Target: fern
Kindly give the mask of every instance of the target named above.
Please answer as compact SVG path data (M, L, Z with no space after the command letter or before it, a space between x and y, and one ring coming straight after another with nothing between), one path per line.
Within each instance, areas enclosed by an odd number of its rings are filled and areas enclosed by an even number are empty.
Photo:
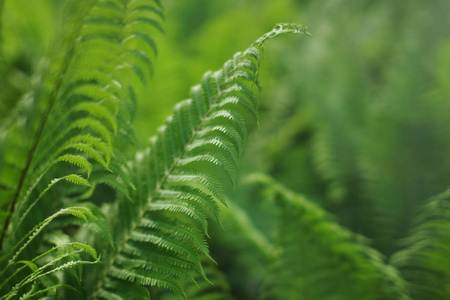
M133 76L138 76L144 82L149 75L144 70L149 70L151 51L156 51L153 47L154 43L149 35L149 26L161 29L156 19L160 13L153 1L88 1L84 3L77 3L76 7L81 7L70 33L60 47L57 54L35 92L32 100L38 111L43 111L43 117L37 123L31 147L28 151L25 167L20 168L19 185L10 191L12 195L8 211L23 212L23 207L30 203L30 196L37 185L44 181L47 173L59 176L54 167L57 163L66 163L73 166L76 173L70 174L65 179L76 184L89 185L80 176L89 177L92 171L92 163L100 164L108 171L112 159L120 148L113 148L116 142L133 135L130 125L135 109L133 93ZM141 42L150 46L136 48ZM17 157L11 157L12 165L17 161ZM5 223L7 229L10 222L8 217ZM4 161L9 162L8 155Z
M136 284L162 287L184 295L180 280L190 282L194 281L194 274L205 276L200 263L201 256L209 254L204 236L208 232L205 216L209 214L219 219L219 203L225 204L222 181L227 177L232 184L236 179L237 165L247 133L244 119L246 115L257 117L257 102L253 91L258 85L259 51L265 40L284 33L305 33L304 27L285 25L279 25L273 31L259 39L243 53L238 53L217 72L208 72L203 76L201 85L193 87L191 91L191 99L182 102L175 107L173 116L168 119L165 125L158 130L158 135L150 140L150 148L137 154L133 164L136 192L133 196L134 203L125 201L119 202L114 219L123 219L114 229L117 251L105 258L102 276L91 281L98 282L94 292L97 297L107 299L118 297L125 297L127 292L134 289Z
M325 212L317 206L301 196L292 192L265 175L254 175L248 181L263 184L267 195L275 200L280 208L279 226L276 244L274 249L276 258L269 270L263 290L262 299L294 299L299 297L310 299L409 299L406 285L394 267L384 264L381 255L375 250L364 244L361 238L331 221Z
M260 292L260 288L268 265L273 260L272 243L269 234L257 227L254 221L249 215L248 211L238 205L235 198L230 196L228 200L228 207L221 208L221 215L223 227L213 223L210 230L211 240L209 244L211 245L211 255L217 263L218 268L225 274L228 282L231 287L233 295L236 299L257 299ZM255 204L250 208L255 210Z
M446 187L448 165L443 159L449 144L445 128L448 117L446 112L448 47L435 37L447 38L444 28L424 38L427 31L397 18L401 5L360 1L351 5L301 3L302 11L316 24L318 39L288 51L278 49L280 57L270 69L273 77L262 85L277 88L266 100L258 101L260 64L268 40L286 33L309 34L303 26L282 23L230 59L217 72L207 72L191 91L190 98L175 105L172 115L147 144L141 147L133 126L138 101L149 100L153 103L142 108L147 128L153 128L178 90L184 90L203 67L191 68L195 58L214 54L216 63L229 49L223 46L239 40L239 33L254 35L253 29L282 18L297 17L295 1L263 1L258 5L245 3L237 15L226 4L197 0L184 4L169 4L168 15L180 22L174 43L162 48L159 66L153 65L158 52L157 39L162 32L165 19L160 0L92 0L44 1L43 7L25 2L0 0L1 30L0 53L0 299L258 299L442 299L448 297L447 192L426 202L409 237L399 242L423 200ZM251 177L251 181L264 185L266 207L259 206L255 185L238 190L240 169L253 173L255 168L278 178L294 192L265 175ZM382 42L393 27L404 34L405 47ZM62 7L60 27L52 20L46 25L29 16L56 16L56 7ZM242 29L228 21L240 15L259 19ZM194 7L201 8L193 25L187 12ZM422 7L419 2L408 5L407 16L418 16L412 9ZM7 24L28 5L23 20ZM150 90L147 86L154 72L161 78ZM57 27L56 38L50 47L47 42L53 27ZM394 145L416 145L405 154ZM40 63L36 62L45 45L50 50ZM438 57L438 74L432 74L434 57ZM212 19L205 16L209 10L221 12ZM410 70L421 70L404 79L402 73ZM354 7L368 9L363 19ZM433 17L439 20L437 5L432 5ZM21 25L29 27L34 32L22 34ZM393 61L397 54L403 58L381 66L380 61ZM353 26L343 26L341 19L348 19ZM162 92L164 103L153 100ZM211 40L208 32L216 34L218 40ZM406 34L417 37L414 44ZM169 38L174 27L168 26ZM404 248L396 253L398 244ZM260 134L251 133L258 127Z
M131 123L135 110L135 88L138 80L144 85L152 73L151 57L156 54L156 45L150 33L152 28L161 31L162 12L158 1L88 0L74 3L68 8L76 11L68 21L60 43L56 45L52 59L32 92L16 108L13 114L2 125L7 134L1 137L11 146L5 149L0 177L2 185L2 222L0 242L3 250L2 271L4 298L30 298L40 295L67 295L62 288L74 286L80 281L84 264L88 270L85 274L88 279L79 296L83 298L149 298L148 286L163 287L184 295L182 282L195 282L196 275L206 278L200 259L209 256L206 242L208 214L219 220L218 203L225 203L222 182L225 177L235 183L238 163L247 132L245 119L250 115L257 118L258 103L253 93L258 84L259 54L266 40L284 33L305 33L305 28L295 25L280 25L259 39L245 53L238 53L219 71L205 74L201 85L192 89L192 98L176 106L173 115L150 143L150 148L138 153L133 161L127 162L127 143L134 138ZM78 202L95 195L95 186L104 183L118 191L115 206L107 213L112 226L112 236L102 223L90 213L89 206L99 216L104 215L92 204ZM86 230L80 229L79 234L92 242L95 247L76 241L77 237L64 232L70 224L81 224L70 218L57 219L62 213L86 220L86 214L95 219L88 228L103 236L106 240L86 238ZM98 261L95 248L103 250L103 266L87 267ZM19 115L42 117L21 122ZM95 261L85 260L80 252L89 253ZM20 268L13 268L20 256ZM59 211L48 217L44 215L50 211ZM40 247L36 250L29 248L31 243ZM22 271L27 268L31 270L30 275ZM26 137L24 144L17 136ZM63 208L75 203L77 207ZM114 247L103 247L108 242ZM93 268L99 272L89 272Z
M66 20L62 40L55 45L51 61L45 71L40 77L32 93L19 104L10 118L4 121L2 125L7 134L2 136L3 142L10 146L3 151L0 173L2 207L0 238L1 249L15 249L14 246L34 224L39 223L50 212L64 209L65 202L53 200L82 194L91 185L88 180L92 172L96 174L95 184L110 180L103 171L116 173L114 182L125 195L132 186L128 179L126 161L121 153L127 149L123 146L134 136L131 125L135 109L133 88L139 83L135 78L144 83L150 75L151 57L156 50L150 34L153 28L161 32L159 3L152 1L76 1L67 8L71 11L70 18ZM10 293L17 293L30 282L45 276L84 264L80 258L68 261L51 271L42 270L38 276L21 279L13 278L17 283ZM92 229L108 238L107 230L99 223L93 223ZM28 296L41 293L36 285L23 296ZM36 252L26 248L24 256L33 258ZM22 114L30 117L25 123L21 118ZM57 277L51 287L59 287ZM57 226L52 226L51 231L57 232ZM5 259L11 254L4 251ZM46 287L52 291L57 288ZM8 270L9 264L3 270Z
M234 299L231 294L231 290L226 277L210 259L202 259L202 267L208 280L206 280L200 276L195 276L195 284L192 283L183 285L187 299L198 300L230 300ZM168 293L166 293L161 296L161 300L176 300L181 299L179 295Z
M448 273L449 263L449 247L448 226L450 218L450 212L448 204L450 192L448 191L434 197L424 205L421 213L417 219L417 225L414 229L409 237L404 239L404 249L395 253L391 260L392 264L396 265L401 271L405 278L410 283L412 294L415 299L447 299L450 295L450 278Z
M57 289L62 286L58 282L54 276L55 273L72 269L82 265L93 264L98 262L97 251L88 245L77 242L69 242L63 239L63 242L58 244L41 254L28 260L21 259L25 250L30 247L43 230L53 221L57 218L64 215L70 215L88 222L88 218L95 218L89 209L81 207L71 207L59 211L38 224L13 247L3 254L0 260L1 265L0 274L4 279L0 285L0 290L3 296L0 299L11 299L18 294L25 298L41 293L41 291ZM87 253L95 260L91 261L82 259L78 254L82 251ZM72 247L75 251L71 250Z

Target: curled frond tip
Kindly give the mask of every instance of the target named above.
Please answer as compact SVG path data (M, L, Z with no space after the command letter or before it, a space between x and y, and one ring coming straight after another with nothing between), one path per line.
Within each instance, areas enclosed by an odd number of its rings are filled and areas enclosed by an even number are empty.
M285 23L280 23L275 26L271 31L265 34L254 42L251 46L263 46L266 40L271 39L279 35L288 33L301 34L306 34L311 36L312 35L308 32L308 28L305 26L297 24Z

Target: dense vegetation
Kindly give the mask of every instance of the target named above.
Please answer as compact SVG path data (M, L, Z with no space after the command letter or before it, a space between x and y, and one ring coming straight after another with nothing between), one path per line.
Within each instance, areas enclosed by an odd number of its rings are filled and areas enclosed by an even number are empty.
M450 33L449 5L446 0L397 2L391 1L299 1L289 0L265 1L51 0L0 0L0 299L261 299L406 299L450 299L450 189L450 125ZM306 28L293 23L307 24L314 37L306 37Z

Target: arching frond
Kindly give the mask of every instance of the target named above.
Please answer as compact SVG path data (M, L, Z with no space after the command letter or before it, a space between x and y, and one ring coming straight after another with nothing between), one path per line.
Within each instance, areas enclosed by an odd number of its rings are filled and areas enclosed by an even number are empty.
M261 229L257 227L254 221L249 215L248 211L233 201L234 197L229 197L228 207L222 207L221 211L221 215L223 226L212 224L210 232L211 238L211 256L213 256L218 266L224 273L236 299L257 299L259 294L259 289L263 281L267 267L272 260L272 243L266 234Z
M236 54L233 59L226 62L221 70L214 72L207 72L203 77L200 85L193 87L191 91L191 98L176 105L173 114L159 130L157 136L151 139L149 148L137 154L133 164L136 191L132 196L134 203L120 202L116 214L121 216L121 221L115 224L116 244L117 251L106 257L102 277L91 280L97 283L94 288L96 297L106 299L113 297L125 297L126 291L133 289L137 285L149 285L168 289L185 296L181 282L195 281L195 274L205 277L200 261L203 256L208 255L208 248L204 238L207 230L205 215L211 215L219 218L219 204L226 204L223 189L223 182L228 178L230 183L234 183L240 157L247 132L245 119L252 116L257 117L258 103L254 94L259 84L258 77L260 48L269 36L264 36L245 51ZM305 28L279 25L270 33L270 37L285 33L305 33Z
M63 39L55 48L52 60L28 101L24 103L25 116L42 114L41 119L29 120L22 126L19 119L11 123L4 142L11 145L3 157L4 166L0 171L0 181L7 175L18 182L17 187L3 180L2 185L9 188L3 192L10 200L2 205L7 210L1 234L3 240L11 223L15 227L24 225L16 222L33 200L34 194L45 185L48 178L61 177L72 183L89 186L87 179L91 174L93 169L92 164L101 164L105 170L110 171L111 162L121 157L116 141L128 138L133 135L130 124L135 112L135 98L133 90L138 78L144 83L150 75L148 65L151 61L154 50L154 41L150 50L140 46L142 44L134 39L150 41L153 27L162 32L160 24L161 12L158 3L150 0L130 1L109 0L101 1L74 1L71 7L76 13L71 12L72 17L67 20ZM32 141L22 146L13 140L15 136L19 136L18 131L24 136L28 135ZM120 180L115 184L125 192L131 187L126 180ZM62 168L56 168L61 164L68 164L66 174L61 174ZM126 165L125 159L119 164Z
M450 297L450 276L448 271L450 266L450 251L449 247L450 241L449 231L450 217L450 190L449 190L431 199L424 205L421 213L417 219L417 225L408 238L404 239L405 248L395 253L391 259L391 263L398 267L410 285L414 299L434 300L441 299L446 299Z
M68 2L68 11L60 35L42 72L38 73L32 91L1 124L0 142L9 146L0 148L0 247L3 260L14 261L11 257L20 255L22 262L32 262L38 253L45 253L52 243L45 240L55 232L61 232L57 225L69 227L70 221L53 222L45 236L33 234L33 243L41 246L34 250L26 244L17 249L15 245L20 245L37 224L47 224L46 216L56 211L64 211L86 220L83 210L88 208L68 209L67 204L87 197L99 183L109 183L127 198L133 187L124 153L134 135L131 125L136 109L134 89L147 81L151 74L150 65L156 51L155 44L151 36L154 30L162 31L160 24L162 20L159 1L149 0L79 0ZM78 280L82 265L91 264L79 255L63 253L55 255L54 261L46 255L53 266L50 270L45 267L36 275L7 277L13 272L8 264L0 281L6 280L13 286L10 292L26 298L46 292L53 293L64 281L54 274L62 270L77 269L67 272ZM104 220L91 223L88 228L104 237L112 245L112 238ZM94 249L73 239L74 234L66 235L66 245L94 255ZM29 289L31 281L34 285Z
M375 250L366 245L361 238L331 221L326 212L316 205L299 195L292 192L265 175L256 175L250 180L264 185L266 193L274 197L280 208L279 228L275 251L276 259L268 271L266 283L263 290L262 299L295 299L300 298L317 299L409 299L405 285L395 268L384 263L380 254Z
M0 261L0 277L4 279L0 285L1 299L12 299L16 296L20 296L25 299L34 295L46 293L48 291L55 290L66 285L60 283L55 275L59 272L76 268L83 265L97 263L99 258L95 249L86 244L78 242L70 242L69 238L64 234L55 240L55 235L48 237L50 241L54 246L48 250L29 259L26 258L25 251L33 245L37 237L56 219L61 216L70 215L83 220L87 223L88 219L96 219L91 211L84 207L69 207L61 210L47 218L38 224L13 247L3 254ZM94 260L86 260L79 257L81 252L89 254Z
M194 300L231 300L235 298L231 294L231 290L229 285L225 276L212 261L208 259L204 259L202 262L202 266L208 279L208 280L196 275L195 279L196 283L189 283L184 285L186 296L187 299ZM178 300L182 299L180 296L172 293L165 293L159 298L162 300Z

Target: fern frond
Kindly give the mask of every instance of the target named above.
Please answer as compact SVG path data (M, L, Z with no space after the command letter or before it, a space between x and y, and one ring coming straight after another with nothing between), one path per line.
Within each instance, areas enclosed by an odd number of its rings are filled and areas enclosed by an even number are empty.
M37 236L57 218L64 215L70 215L88 222L88 218L95 218L89 209L82 207L70 207L59 211L38 224L14 247L7 252L0 263L0 277L3 279L0 285L0 290L3 296L1 299L10 299L19 294L26 298L31 297L30 295L45 293L44 292L57 289L65 285L50 280L50 287L46 282L50 276L57 272L74 268L82 265L95 263L99 260L95 249L86 244L78 242L68 242L63 238L60 242L56 242L56 246L36 256L29 260L25 259L20 259L27 248L35 241ZM80 251L88 253L95 261L88 261L81 259L79 255ZM31 273L23 273L27 267ZM76 251L69 251L70 247ZM41 285L45 287L36 288Z
M69 285L63 284L59 284L49 287L36 291L33 290L35 289L29 290L31 291L23 295L20 299L23 300L32 298L30 299L32 299L39 295L46 294L49 292L57 293L56 292L56 291L62 288L66 288L71 290L73 292L78 292L78 291Z
M151 63L153 50L140 47L140 43L130 41L131 36L138 36L142 39L151 40L152 28L161 31L161 11L157 2L149 0L129 1L107 0L105 1L80 1L74 4L76 14L66 22L68 30L59 45L55 47L55 54L29 100L31 102L24 116L38 115L42 111L42 119L32 120L29 135L32 141L29 145L15 145L12 139L16 136L26 136L26 128L14 127L20 121L13 122L6 137L6 143L10 144L12 152L4 156L3 161L7 167L0 169L0 179L2 184L9 187L9 182L2 181L7 174L18 174L12 177L20 184L10 190L1 192L8 195L9 201L1 205L7 211L0 230L0 245L11 227L17 228L18 220L23 218L24 212L28 213L31 202L34 210L45 206L45 210L58 210L62 205L57 201L47 201L45 197L33 198L47 187L52 178L62 178L72 183L88 187L92 186L86 179L95 169L92 165L101 164L105 170L110 171L111 162L115 161L124 147L118 147L118 141L129 140L133 133L130 125L136 109L135 97L133 89L139 84L139 77L143 83L151 75L147 64ZM132 187L124 180L119 185L124 195ZM13 240L19 238L28 228L16 230L18 236L7 236ZM71 165L66 168L59 167L60 162ZM127 164L121 160L118 164ZM17 147L24 150L16 151ZM71 191L67 189L59 192Z
M78 218L82 219L87 222L88 221L88 217L95 218L89 209L84 207L71 207L62 209L56 213L47 218L43 221L35 225L35 227L16 244L13 248L9 250L7 254L13 254L12 258L9 260L8 265L9 266L14 263L17 258L21 254L24 249L28 247L31 242L40 234L42 230L50 224L53 220L62 215L71 215Z
M217 262L217 266L226 274L227 281L231 288L236 299L257 299L259 294L259 289L263 281L267 267L273 258L272 247L272 243L266 235L255 224L248 211L238 205L234 196L228 198L228 207L221 209L221 213L223 228L212 223L211 230L211 254ZM208 279L212 280L208 275Z
M135 285L149 285L168 289L185 296L180 281L193 281L195 274L206 277L199 260L209 251L203 238L206 233L206 220L204 216L210 213L219 219L219 204L226 204L223 189L223 179L228 178L231 184L235 181L240 156L247 132L245 119L249 116L257 117L258 103L254 95L258 82L259 52L267 37L260 40L242 53L238 53L218 71L205 73L200 84L191 89L191 98L178 104L164 126L159 129L157 136L150 140L150 148L137 154L133 164L136 190L133 194L133 207L127 202L121 202L116 210L123 221L115 226L117 251L106 257L102 278L92 280L99 283L94 289L97 297L107 299L124 296L124 290L116 287L114 283L130 284L125 290L133 289ZM287 32L300 33L305 31L275 27L273 36ZM153 266L155 256L160 256L166 261L164 266Z
M12 291L5 295L1 298L6 300L11 298L17 295L19 290L26 287L28 285L41 280L52 275L57 272L66 271L64 270L72 269L78 266L85 265L94 264L99 261L92 261L76 260L74 261L70 261L47 271L43 270L46 266L40 268L20 282L13 287ZM49 290L58 288L63 285L55 285L52 287ZM58 260L50 262L53 264L58 262ZM41 293L39 290L37 293ZM49 288L45 288L48 290ZM63 257L59 258L62 259Z
M276 253L276 260L269 270L263 292L262 299L293 299L301 297L312 299L409 299L405 283L399 275L395 268L384 263L380 254L375 250L364 244L361 238L331 221L325 211L301 196L292 192L265 175L256 175L250 180L264 185L268 194L275 198L280 208L280 225L275 249Z
M404 249L399 251L392 256L391 263L398 267L410 285L414 299L445 299L450 297L450 278L448 270L450 266L450 249L449 247L450 239L448 234L450 221L450 190L447 191L430 199L422 208L421 212L416 221L417 225L412 231L411 235L404 240Z
M134 78L140 78L144 82L150 75L147 66L152 63L151 51L136 48L137 44L130 43L130 35L139 35L142 39L150 34L148 28L140 25L151 23L156 27L159 21L152 21L153 12L145 13L149 9L137 10L136 5L144 4L150 7L153 1L73 1L76 9L71 12L72 17L67 20L62 41L56 46L52 60L31 94L17 108L10 120L1 124L6 133L0 139L9 146L2 153L0 175L0 185L8 188L1 190L0 244L2 248L2 259L8 261L2 269L2 279L9 278L7 287L9 298L16 294L25 298L52 292L63 286L60 278L56 274L64 270L78 281L80 277L81 266L92 263L83 259L76 251L64 255L46 251L46 246L32 250L30 244L37 245L43 238L39 233L59 214L69 214L84 220L95 219L86 207L60 209L65 206L61 200L63 195L81 195L91 184L87 179L92 174L96 184L110 181L123 194L128 195L133 186L128 178L126 161L121 153L123 147L119 143L127 146L133 135L130 123L135 113L135 97L133 89L138 83ZM33 261L40 252L46 254L41 259L47 259L52 267L40 268L21 281L23 271L14 276L14 262L19 256L24 261ZM112 244L112 238L103 219L87 225L90 229L102 235ZM82 243L73 242L69 239L66 244L91 254L97 262L97 256L94 249ZM47 228L47 232L58 230L56 225L65 226L77 222L57 221ZM60 210L57 214L42 221L44 214ZM79 188L67 187L64 180Z
M186 283L182 286L186 292L187 299L194 300L230 300L234 299L231 294L231 290L229 285L225 276L212 261L208 259L204 259L202 262L202 266L208 279L206 280L200 276L196 276L195 283ZM179 300L181 296L170 293L164 293L160 299L163 300Z

